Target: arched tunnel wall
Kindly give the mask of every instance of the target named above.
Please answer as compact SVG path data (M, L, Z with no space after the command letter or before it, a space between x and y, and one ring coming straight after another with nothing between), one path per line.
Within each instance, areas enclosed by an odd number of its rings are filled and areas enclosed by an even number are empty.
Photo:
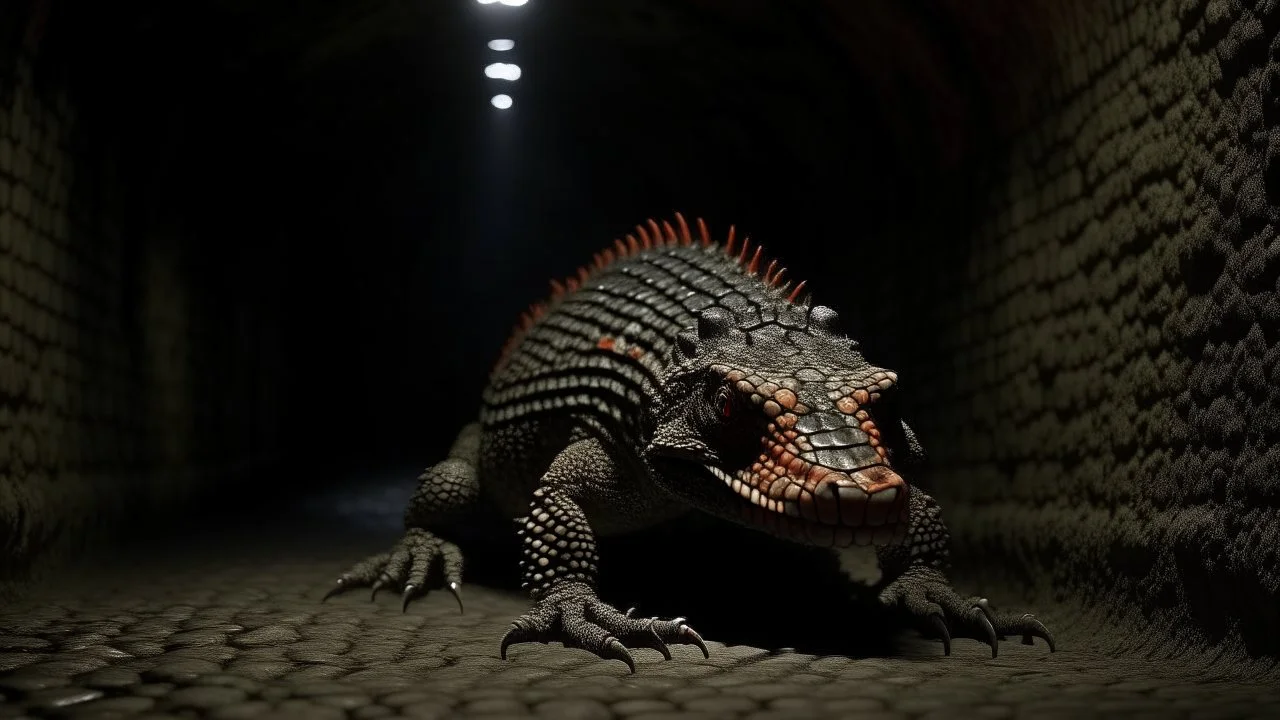
M75 66L73 32L8 52L0 126L0 382L0 516L12 518L5 576L15 579L82 544L93 526L116 527L144 514L173 514L183 500L240 493L230 469L250 468L297 497L332 468L382 454L427 463L449 443L427 432L429 421L470 412L489 362L518 310L619 231L647 214L682 209L748 229L847 315L874 361L899 368L908 406L933 461L929 477L953 529L959 572L978 586L1015 582L1039 598L1086 602L1129 627L1158 627L1149 648L1207 647L1274 657L1277 634L1278 313L1273 73L1278 14L1272 2L1015 3L981 13L961 3L936 3L920 13L816 3L796 12L766 3L548 3L523 30L560 34L531 50L519 114L480 126L459 106L484 102L484 90L440 79L465 57L479 66L480 20L460 8L397 5L381 20L400 33L369 31L375 12L305 47L270 48L336 26L285 18L279 36L255 16L213 15L197 37L161 30L177 11L155 4L151 23L113 24L100 11L83 11L120 35L96 71ZM472 196L502 159L507 203L499 214ZM1139 650L1135 633L1098 642ZM161 55L166 68L138 73Z
M1250 654L1275 655L1280 628L1280 516L1280 241L1276 240L1277 94L1275 67L1280 16L1274 3L1113 3L1057 28L1056 61L1038 91L1038 117L1008 145L982 219L950 264L931 264L915 345L905 355L917 393L925 398L919 422L934 451L934 475L967 569L1035 586L1044 596L1077 592L1116 617L1171 630L1182 639L1172 649L1239 639ZM1160 644L1137 635L1117 642L1131 650Z
M278 462L275 386L281 360L271 290L252 283L253 272L237 272L238 282L229 282L227 268L238 264L234 253L205 241L227 231L217 210L223 200L184 191L206 191L221 179L201 176L202 156L188 154L184 134L202 132L181 106L141 96L130 82L96 88L75 82L79 63L61 36L42 43L49 3L8 4L0 22L6 34L0 74L0 547L0 591L8 592L127 530L193 518L190 502L211 499Z

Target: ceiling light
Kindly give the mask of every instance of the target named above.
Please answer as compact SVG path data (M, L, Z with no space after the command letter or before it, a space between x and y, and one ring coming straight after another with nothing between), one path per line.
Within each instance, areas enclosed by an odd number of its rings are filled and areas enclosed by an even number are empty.
M521 70L518 65L510 63L493 63L485 67L484 71L486 76L493 79L498 79L510 81L514 81L520 78L521 74Z

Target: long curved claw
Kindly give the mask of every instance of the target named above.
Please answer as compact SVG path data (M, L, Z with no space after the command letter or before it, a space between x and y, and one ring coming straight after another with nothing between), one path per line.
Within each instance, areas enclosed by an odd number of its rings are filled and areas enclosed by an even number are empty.
M973 600L972 608L981 611L992 623L996 622L996 618L992 610L988 599L984 597L980 597Z
M332 588L326 592L319 602L323 603L332 597L341 594L346 588L346 577L339 577Z
M653 623L656 634L665 642L697 646L705 658L709 658L709 651L701 636L687 624L687 617L677 617L667 621L657 621Z
M993 660L997 657L999 640L998 635L993 624L993 618L990 611L988 602L986 598L981 598L974 604L972 609L978 613L978 619L986 632L991 649Z
M636 663L632 653L633 648L645 647L657 651L667 660L673 659L668 643L696 644L708 658L709 652L701 637L684 623L685 619L660 620L656 617L644 619L634 617L634 608L624 613L598 599L593 588L584 583L565 583L542 595L531 610L514 621L501 640L499 656L506 660L508 647L521 642L560 642L567 648L583 649L605 660L617 660L627 664L630 673L636 673Z
M381 591L387 588L401 588L401 613L406 612L412 600L423 595L427 577L434 565L441 560L445 563L446 583L460 585L463 560L461 551L458 547L422 528L409 528L391 551L370 556L356 563L340 576L336 584L322 597L321 602L343 592L357 587L370 588L370 602L375 601ZM455 586L451 589L461 608L461 600Z
M1023 644L1032 645L1034 637L1039 637L1047 643L1051 652L1056 651L1052 635L1044 625L1030 614L1025 614L1020 617L995 612L987 598L979 597L965 598L957 594L941 571L933 568L913 567L880 592L880 602L887 607L901 610L921 625L920 630L926 633L933 630L943 641L945 655L950 655L951 629L955 629L958 637L971 638L986 642L990 646L992 659L998 657L1000 642L1013 635L1021 635Z
M453 595L459 607L460 614L465 614L462 598L461 597L459 583L455 582L450 582L447 587Z
M586 605L584 617L587 621L607 630L612 638L616 639L629 649L643 647L657 651L666 660L671 660L672 656L668 643L676 643L687 642L680 634L683 618L671 621L663 621L656 617L645 619L636 618L634 606L623 613L608 605L597 600Z
M692 628L682 623L681 630L682 640L687 644L692 644L699 648L704 656L704 659L709 659L709 651L702 637Z
M647 627L647 632L638 634L634 640L638 646L646 647L656 650L663 656L665 660L670 661L672 657L668 646L658 634L654 628L654 624L659 618L654 617L649 620Z
M636 670L634 660L630 652L617 638L608 637L603 646L598 653L602 658L619 660L623 662L628 666L630 673L634 674Z
M940 636L942 640L944 648L944 656L949 656L951 653L951 637L944 618L939 614L933 614L929 616L935 629Z
M1022 616L1021 621L1025 626L1023 633L1022 644L1029 645L1033 645L1033 637L1039 637L1046 642L1051 653L1056 651L1053 637L1050 631L1037 619L1031 614L1026 614Z
M513 644L533 641L537 639L537 634L530 629L525 627L514 621L501 640L500 647L500 658L506 661L508 647Z

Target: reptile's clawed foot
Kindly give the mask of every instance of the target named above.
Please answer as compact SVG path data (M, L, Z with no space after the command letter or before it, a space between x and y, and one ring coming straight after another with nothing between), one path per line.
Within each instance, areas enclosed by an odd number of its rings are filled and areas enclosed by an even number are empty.
M584 649L602 658L622 661L633 674L636 668L629 647L646 647L659 651L667 661L671 659L668 643L696 645L707 658L709 653L700 635L686 624L684 618L669 620L632 618L630 610L625 614L600 600L589 586L581 583L563 583L539 600L529 612L516 619L501 641L500 656L505 660L508 647L513 644L528 642L560 642L566 647Z
M998 638L1002 640L1009 635L1022 635L1021 643L1025 645L1034 645L1034 638L1038 637L1045 641L1051 653L1056 651L1054 639L1048 628L1031 614L1027 613L1021 615L1003 614L997 614L991 609L987 600L983 597L974 604L984 612L996 631Z
M438 563L442 564L445 585L456 598L461 612L463 607L460 592L462 564L462 553L456 545L441 539L426 530L411 528L390 552L375 555L358 562L338 579L335 585L322 598L322 602L353 588L370 587L372 601L383 588L402 588L401 597L402 611L407 611L410 602L422 593L428 574Z
M942 573L931 569L915 569L905 574L882 591L881 600L884 604L901 608L911 615L927 630L935 634L943 641L944 655L950 655L952 637L967 637L982 640L990 645L993 658L997 657L999 641L1010 635L1021 634L1023 644L1033 644L1033 637L1039 637L1046 642L1051 653L1056 650L1052 635L1042 623L1030 614L1018 615L995 614L986 598L963 598L954 591Z

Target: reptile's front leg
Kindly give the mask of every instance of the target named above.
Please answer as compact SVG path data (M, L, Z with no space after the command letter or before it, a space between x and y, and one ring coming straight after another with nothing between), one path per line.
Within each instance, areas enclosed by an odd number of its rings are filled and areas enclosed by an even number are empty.
M885 578L891 581L880 591L880 601L887 606L904 610L923 628L936 634L943 640L944 654L949 655L952 635L982 639L990 644L993 658L998 654L998 642L1008 635L1022 635L1022 643L1031 645L1035 636L1044 639L1052 653L1055 647L1052 635L1042 623L1030 614L1003 614L994 612L986 598L961 596L952 587L944 572L948 564L949 534L942 520L940 508L935 500L917 488L912 488L910 500L910 535L905 544L878 548L878 559Z
M597 440L576 441L557 456L534 494L528 517L520 519L524 553L521 563L524 580L535 604L531 610L515 620L501 642L500 654L504 660L509 645L526 642L562 642L564 646L585 649L605 659L622 660L634 673L635 665L628 647L650 647L670 659L667 643L693 644L709 655L701 637L680 618L669 620L633 618L596 597L597 550L594 534L579 503L597 488L608 484L618 475L616 466Z
M472 422L461 431L450 450L448 458L427 469L419 478L420 483L405 512L405 534L390 551L370 556L350 567L324 596L322 601L357 587L371 587L371 601L385 587L402 588L402 610L407 611L410 601L422 594L428 576L434 568L441 568L445 586L453 593L461 611L463 607L460 588L462 582L463 556L458 546L436 534L441 524L464 513L476 500L480 491L476 468L479 453L480 425Z

